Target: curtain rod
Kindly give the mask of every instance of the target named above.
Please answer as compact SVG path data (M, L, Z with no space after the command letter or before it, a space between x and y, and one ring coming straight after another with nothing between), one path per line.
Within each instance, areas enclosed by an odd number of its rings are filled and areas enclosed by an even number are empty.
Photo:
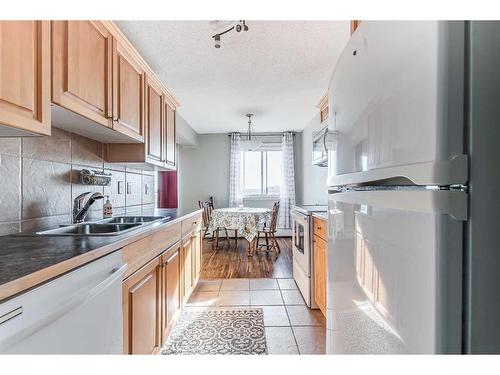
M289 131L291 132L277 132L259 133L252 133L252 136L260 136L258 137L272 136L276 137L277 136L281 136L285 133L291 133L294 137L296 134L296 132ZM229 134L227 135L230 136L233 134L239 134L242 136L247 136L248 134L246 133L236 132L227 133Z

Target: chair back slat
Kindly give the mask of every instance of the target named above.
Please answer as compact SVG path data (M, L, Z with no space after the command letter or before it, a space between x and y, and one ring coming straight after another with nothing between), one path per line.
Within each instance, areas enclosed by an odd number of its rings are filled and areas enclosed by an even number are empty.
M210 224L211 214L212 216L213 207L210 202L211 201L207 201L201 202L203 201L198 201L199 208L203 209L202 217L204 226L206 227Z
M280 202L281 201L276 201L273 206L273 208L271 214L271 218L270 229L272 232L276 231L276 229L278 217Z

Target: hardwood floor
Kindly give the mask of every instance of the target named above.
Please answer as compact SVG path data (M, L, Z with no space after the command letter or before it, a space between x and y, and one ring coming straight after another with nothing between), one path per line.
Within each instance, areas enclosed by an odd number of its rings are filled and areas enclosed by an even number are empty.
M219 249L212 249L211 243L208 239L203 241L202 264L202 269L200 278L205 280L210 279L245 278L292 278L292 250L290 237L277 238L281 253L277 256L273 253L266 254L264 251L256 251L253 257L247 257L248 242L242 238L239 239L237 248L235 248L234 239L230 240L230 247L225 239L219 242Z

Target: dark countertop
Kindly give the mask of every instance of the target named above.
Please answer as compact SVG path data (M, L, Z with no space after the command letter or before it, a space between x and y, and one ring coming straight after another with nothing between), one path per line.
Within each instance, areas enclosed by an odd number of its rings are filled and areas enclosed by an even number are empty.
M150 213L156 216L170 216L168 218L121 235L109 236L57 236L37 235L32 232L26 232L0 237L0 301L8 296L2 292L2 288L17 280L63 262L72 260L73 258L88 254L96 250L106 250L101 256L116 250L126 245L150 234L156 230L178 222L191 215L201 211L197 209L183 210L175 209L156 209ZM84 264L94 260L89 254L87 261L82 260Z

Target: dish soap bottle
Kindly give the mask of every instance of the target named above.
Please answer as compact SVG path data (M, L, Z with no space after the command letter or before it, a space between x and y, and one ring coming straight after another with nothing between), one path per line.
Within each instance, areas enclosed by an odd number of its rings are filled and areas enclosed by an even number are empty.
M103 217L104 219L112 217L113 211L112 205L109 199L109 195L106 195L106 201L104 205L103 206Z

